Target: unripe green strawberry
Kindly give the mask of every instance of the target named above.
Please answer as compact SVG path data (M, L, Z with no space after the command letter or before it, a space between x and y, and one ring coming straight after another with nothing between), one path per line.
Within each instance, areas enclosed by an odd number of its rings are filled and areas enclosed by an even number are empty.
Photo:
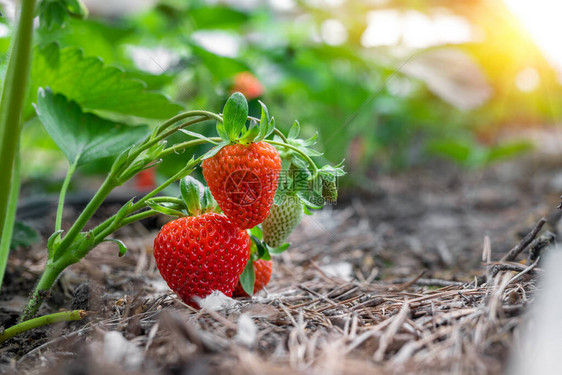
M281 205L273 205L268 216L262 224L263 238L263 242L272 247L279 247L284 243L301 221L304 211L301 201L297 197L291 196L292 197L287 197Z
M271 278L272 270L272 260L259 259L253 262L253 266L255 275L255 280L254 285L253 294L255 294L264 288L269 282ZM240 282L239 281L233 293L233 297L250 297L244 290Z
M207 213L199 216L179 218L163 226L154 241L154 255L158 269L170 288L186 303L197 308L197 299L210 295L214 290L218 290L230 297L249 259L251 247L250 237L245 230L241 230L230 222L225 216L214 213Z
M338 193L336 183L335 181L323 181L322 188L322 196L327 202L332 203L336 202L337 201Z
M263 141L246 145L238 144L233 144L225 146L215 155L203 161L202 166L202 172L212 194L221 209L231 222L242 229L252 228L264 221L268 214L277 188L281 165L281 160L275 147Z

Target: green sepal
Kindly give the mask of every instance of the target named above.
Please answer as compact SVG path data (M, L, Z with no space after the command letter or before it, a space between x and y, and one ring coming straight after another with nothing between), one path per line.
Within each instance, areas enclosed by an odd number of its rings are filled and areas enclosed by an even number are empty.
M288 133L288 139L296 139L298 135L300 132L300 124L296 119L295 121Z
M211 138L205 137L205 136L195 132L192 132L188 130L184 129L180 129L180 131L195 138L201 139L206 141L209 143L216 145L220 144L219 143L210 139Z
M313 136L306 140L302 141L302 143L301 144L306 147L312 146L315 144L316 144L318 137L318 132L315 132L315 134Z
M269 112L265 104L260 101L259 102L262 108L261 116L260 121L259 133L255 141L257 142L261 141L270 135L274 131L275 127L275 122L274 118L270 117Z
M218 153L221 149L229 144L229 142L225 141L223 141L216 146L214 147L205 154L203 155L202 160L205 160L212 157Z
M249 128L245 133L238 141L241 144L245 144L243 145L249 144L255 141L257 141L257 137L259 136L260 130L261 128L257 126L257 124L255 120L251 120L251 124Z
M194 178L190 176L185 176L180 182L180 192L183 200L187 209L191 215L196 216L200 214L202 210L202 206L201 202L203 195L204 187L199 181Z
M305 215L309 216L313 215L313 211L312 213L309 208L308 208L306 204L303 204L303 208L304 212Z
M86 19L90 13L85 5L81 0L65 0L68 12L73 16L82 19Z
M261 227L258 225L250 229L250 235L253 236L254 236L261 240L263 237L263 233Z
M117 244L119 248L119 257L123 257L126 253L127 252L127 248L125 244L120 240L116 239L105 239L101 242L113 242Z
M222 139L226 142L230 142L229 136L227 132L223 123L219 122L217 122L216 129L219 136Z
M60 238L60 234L64 232L65 231L61 229L53 233L49 238L47 243L48 253L48 258L53 259L55 253L57 248L61 241Z
M271 257L268 250L268 246L261 242L261 240L257 237L252 235L251 238L254 243L256 246L257 253L258 259L271 260Z
M232 142L236 141L244 128L248 115L248 104L246 99L243 94L239 92L235 92L228 99L223 109L223 123L225 131L229 141ZM217 130L218 132L218 125Z
M269 253L275 255L280 255L290 247L290 243L285 243L280 246L276 248L273 248L269 247ZM306 211L306 208L305 209Z
M341 163L335 166L332 166L328 164L323 166L324 167L319 168L319 174L325 176L337 176L337 177L345 175L346 173L343 169L342 164L343 166L343 160Z
M175 209L165 206L159 204L151 200L148 200L144 203L153 210L165 215L176 217L182 217L187 216L185 213Z
M300 199L304 204L305 208L320 209L324 206L320 205L315 202L323 202L323 199L321 195L313 191L300 191L296 193Z
M118 175L121 171L122 168L126 167L129 157L129 152L130 152L132 148L128 149L127 149L118 155L116 159L114 161L111 168L110 173L110 174L114 175Z
M240 276L240 283L245 292L252 297L255 281L255 273L253 265L253 260L254 259L250 258L245 266L244 270Z
M83 258L94 246L95 242L95 235L91 229L90 231L86 232L81 232L74 241L77 243L76 249L72 253L79 259Z
M118 212L114 215L114 218L111 225L114 226L118 226L128 213L132 206L135 198L133 198L130 200L120 208Z
M218 205L212 194L208 188L204 188L203 196L201 200L202 210L204 212L215 212L218 206Z

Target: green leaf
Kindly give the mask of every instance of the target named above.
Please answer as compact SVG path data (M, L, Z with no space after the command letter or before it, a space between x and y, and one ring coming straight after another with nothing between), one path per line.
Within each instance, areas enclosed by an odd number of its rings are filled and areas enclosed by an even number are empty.
M252 240L255 244L257 249L258 259L271 260L271 257L269 253L267 245L263 244L259 238L255 236L252 235L251 238Z
M240 133L243 129L248 117L248 104L244 95L239 92L236 92L230 96L225 105L223 111L223 121L224 127L230 141L234 141L238 139Z
M204 187L199 181L194 178L190 176L187 176L180 181L180 190L182 198L188 210L192 215L196 216L200 213L202 208L201 201L203 193Z
M214 80L218 83L227 80L232 79L232 77L238 73L248 71L250 70L249 66L245 63L239 60L229 57L218 55L207 50L195 43L191 42L190 45L194 55L200 58L203 64L209 71L212 75Z
M80 0L42 0L38 6L38 12L40 27L50 31L56 28L61 28L67 25L69 14L83 19L87 17L88 13L88 10Z
M91 113L84 113L76 102L70 101L64 96L60 94L54 94L48 89L39 89L36 108L38 116L49 134L71 163L77 160L79 165L110 156L116 155L146 135L148 131L147 126L128 126L103 119Z
M257 126L257 124L254 119L253 121L252 119L250 127L243 136L239 139L239 143L244 144L249 144L255 141L255 142L259 141L259 136L260 130L261 128Z
M202 160L204 160L212 157L218 153L222 148L229 144L228 142L224 141L223 141L213 148L206 153L202 158Z
M211 29L218 29L237 28L244 25L244 24L248 19L248 15L240 11L221 5L219 6L207 6L196 8L189 10L189 16L196 28L208 30Z
M32 72L33 93L39 87L49 86L55 92L64 94L68 98L77 102L86 110L100 110L146 118L162 119L171 117L182 110L181 106L172 102L165 96L156 92L147 91L142 81L127 78L125 73L119 68L104 65L103 61L95 57L85 57L80 49L73 47L61 49L53 42L45 48L35 51Z
M119 248L119 257L123 257L126 253L127 252L127 248L125 244L120 240L116 239L105 239L101 242L113 242L117 244Z
M490 150L487 158L487 162L493 162L504 159L516 156L526 152L533 148L533 144L529 142L525 141L515 141L502 144L495 147Z
M273 248L269 247L269 253L274 255L278 255L283 253L285 251L290 247L290 245L289 243L285 243L280 246L276 248Z
M67 16L67 11L65 5L62 1L42 1L39 5L38 10L40 22L40 26L48 30L52 30L56 27L62 27L65 23Z
M251 235L256 237L261 240L263 238L263 234L262 230L260 226L255 226L254 228L250 229L250 233Z
M300 124L296 119L290 130L288 134L288 139L296 139L298 135L300 132Z
M246 265L243 272L240 277L240 282L244 290L248 295L252 296L253 294L254 285L255 281L255 273L253 265L253 260L251 259L250 258Z
M68 12L75 16L77 16L83 19L87 18L88 14L88 10L81 0L64 0L66 1L66 5Z
M39 242L40 240L40 235L35 229L24 223L17 220L14 225L13 232L11 240L10 249L14 249L20 247L27 247Z

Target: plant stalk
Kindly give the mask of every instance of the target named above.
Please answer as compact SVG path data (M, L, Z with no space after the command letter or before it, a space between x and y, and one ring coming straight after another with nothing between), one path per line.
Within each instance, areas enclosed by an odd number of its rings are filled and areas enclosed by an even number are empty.
M11 51L6 72L0 103L0 166L0 181L4 181L0 185L0 233L4 235L6 226L14 223L15 211L9 212L10 202L17 201L19 191L13 194L14 189L11 185L14 180L16 151L19 142L21 114L23 109L29 75L31 56L31 49L33 29L33 21L35 9L35 0L22 0L16 32L11 42ZM5 246L4 242L10 242L10 236L2 236L0 249L9 249L9 243ZM0 273L3 274L5 265L0 264L1 269ZM0 258L5 258L8 254L1 253Z
M3 331L0 335L0 343L1 343L15 336L32 329L58 322L80 320L87 316L87 312L83 310L75 310L71 311L68 311L51 314L28 320L19 323Z
M77 167L78 157L75 161L70 164L64 181L61 188L59 199L56 216L55 228L55 232L60 230L62 225L62 218L66 193L70 184L71 179Z
M54 262L49 260L38 283L35 288L19 320L21 322L28 320L34 317L42 303L48 296L50 289L66 266L61 266L59 262Z
M2 239L0 242L0 291L7 264L16 216L17 206L20 184L20 162L19 145L14 162L14 169L10 186L10 191L7 215L6 225L4 226L4 230L2 234Z

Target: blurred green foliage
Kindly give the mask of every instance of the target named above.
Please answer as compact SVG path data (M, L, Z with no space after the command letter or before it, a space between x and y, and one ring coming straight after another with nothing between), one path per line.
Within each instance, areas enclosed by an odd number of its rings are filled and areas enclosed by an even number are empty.
M477 62L494 94L483 105L467 110L458 109L430 90L427 83L408 74L402 69L419 50L406 53L395 47L365 48L360 41L367 26L367 12L378 7L368 2L344 1L333 7L320 2L299 1L297 7L288 11L275 10L266 2L257 2L253 8L245 8L233 1L218 2L163 0L149 10L131 14L110 16L91 13L85 20L74 0L44 0L40 11L48 12L47 22L37 29L38 52L57 46L61 58L80 49L72 74L53 68L53 62L45 62L43 52L35 53L33 89L45 84L77 101L82 107L108 119L153 125L169 114L182 108L220 111L230 92L237 87L237 75L250 71L265 89L257 98L250 98L250 114L259 114L258 98L268 104L280 128L288 129L295 119L300 120L305 138L317 131L324 157L334 163L346 157L353 172L359 173L374 165L383 168L405 167L429 161L436 156L448 158L465 166L476 167L529 150L529 144L519 142L499 143L498 136L503 126L512 122L543 123L559 119L561 114L543 99L546 91L552 100L562 99L553 71L533 44L497 3L475 0L465 2L397 0L384 3L383 9L412 10L428 14L437 9L443 9L464 19L486 35L482 40L457 46ZM49 173L57 166L48 158L38 156L56 149L52 141L46 140L32 112L28 111L22 147L35 150L25 155L27 173ZM99 66L93 69L102 76L102 70L111 71L123 85L135 81L144 87L130 96L97 86L99 79L75 74L94 60ZM529 65L541 72L540 87L532 93L514 89L514 76ZM319 36L325 20L338 20L347 30L347 40L343 44L331 45ZM171 155L159 168L160 173L168 173L179 163L184 163L191 155ZM6 57L9 36L0 36L0 74ZM155 91L166 95L167 100L141 101L139 92L143 90L145 97ZM92 106L87 103L87 89L103 97ZM104 169L104 163L88 169L96 172ZM140 106L125 106L134 99L139 99ZM50 160L43 167L32 167L42 160ZM29 92L30 105L37 93Z

